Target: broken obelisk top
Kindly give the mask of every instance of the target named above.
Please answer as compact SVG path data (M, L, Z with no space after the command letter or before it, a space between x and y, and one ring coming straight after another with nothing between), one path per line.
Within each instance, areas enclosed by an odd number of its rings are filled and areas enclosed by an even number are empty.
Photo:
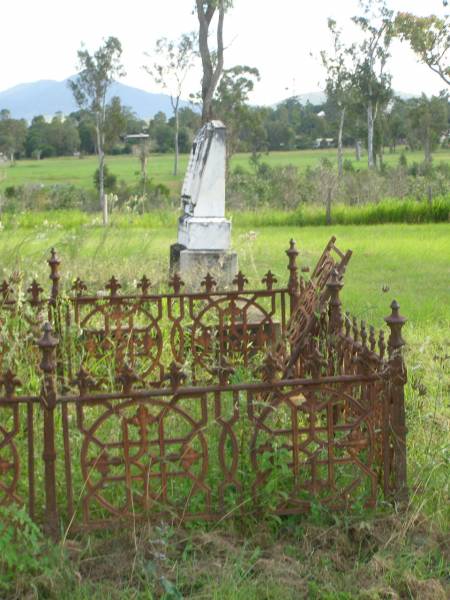
M211 121L204 125L197 134L193 144L181 194L181 200L183 213L179 220L178 233L178 243L171 246L171 270L180 272L184 278L191 282L191 287L199 287L194 283L210 271L221 285L229 285L237 272L237 254L230 251L231 237L231 222L225 218L226 133L225 126L219 121Z

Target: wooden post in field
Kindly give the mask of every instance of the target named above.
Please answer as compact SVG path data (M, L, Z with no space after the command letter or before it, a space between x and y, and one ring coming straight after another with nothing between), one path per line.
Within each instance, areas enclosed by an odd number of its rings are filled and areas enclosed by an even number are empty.
M106 194L104 194L103 209L103 224L104 226L108 225L108 195Z

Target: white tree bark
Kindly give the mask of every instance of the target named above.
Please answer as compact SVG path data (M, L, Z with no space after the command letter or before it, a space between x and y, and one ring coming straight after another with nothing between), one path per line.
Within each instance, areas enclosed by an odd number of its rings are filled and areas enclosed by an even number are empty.
M346 110L344 106L341 110L340 123L339 121L338 144L338 171L339 177L343 177L343 133Z
M179 153L179 104L180 96L176 100L174 107L175 127L175 134L174 138L175 150L174 162L173 175L177 176L178 171Z
M374 118L373 105L371 100L369 100L367 108L367 115L368 137L368 166L370 169L374 167L374 156L373 152L374 132Z
M103 225L106 226L108 225L108 197L105 193L103 200Z

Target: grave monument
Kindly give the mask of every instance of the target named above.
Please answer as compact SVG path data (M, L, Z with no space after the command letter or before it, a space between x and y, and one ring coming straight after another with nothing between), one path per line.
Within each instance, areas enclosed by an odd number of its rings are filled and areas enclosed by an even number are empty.
M225 218L226 135L225 125L219 121L212 121L205 124L199 131L193 143L187 170L181 192L182 214L179 220L177 243L171 246L170 267L172 272L178 272L190 287L199 288L200 282L207 272L211 273L221 287L226 286L232 282L238 270L237 254L230 250L231 240L231 222Z

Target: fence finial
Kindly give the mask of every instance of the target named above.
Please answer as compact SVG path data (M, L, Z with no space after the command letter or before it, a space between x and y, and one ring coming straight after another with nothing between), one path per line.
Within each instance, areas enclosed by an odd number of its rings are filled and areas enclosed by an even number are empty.
M212 275L208 272L204 278L201 282L201 286L205 288L205 292L208 294L212 292L217 284L217 282Z
M54 349L58 345L59 341L58 338L53 335L53 329L51 324L47 321L44 325L42 329L43 333L41 337L37 342L37 345L40 347L44 354L47 353L51 354ZM42 370L45 372L49 372L50 367L45 366L45 368L41 366Z
M233 284L237 286L237 291L239 292L243 292L244 290L245 284L248 284L249 282L244 273L240 270L233 280Z
M327 283L327 288L330 296L329 307L329 322L330 332L334 334L338 334L342 331L343 321L340 296L340 292L343 287L343 282L337 269L333 268Z
M298 290L299 286L298 272L297 259L299 253L297 249L295 240L291 238L290 242L290 246L286 253L288 257L289 261L287 268L289 271L288 289L291 294L295 294Z
M402 337L401 332L403 327L407 320L407 319L399 313L400 306L394 298L390 306L391 310L391 314L384 319L390 329L390 334L388 342L388 348L390 352L398 350L406 344Z
M50 257L47 262L50 268L50 273L49 277L52 282L51 299L51 303L54 304L59 294L59 283L60 277L59 270L59 266L61 262L56 252L55 248L51 249Z

